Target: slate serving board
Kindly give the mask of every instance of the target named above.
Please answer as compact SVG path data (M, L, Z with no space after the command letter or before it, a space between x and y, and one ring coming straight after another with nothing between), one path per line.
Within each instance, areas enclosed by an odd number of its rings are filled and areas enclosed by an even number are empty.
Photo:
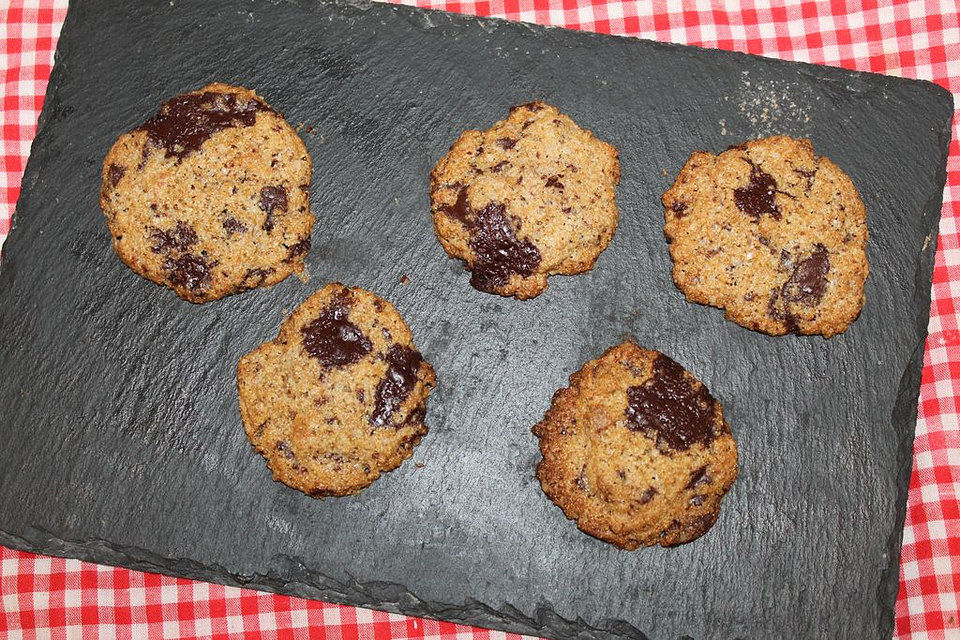
M380 5L210 0L74 0L68 14L0 276L0 543L39 552L559 638L874 638L890 635L933 263L952 110L951 96L936 85L740 55ZM100 165L113 139L151 115L162 100L215 79L251 86L298 124L315 164L312 204L319 217L308 262L311 278L196 307L133 274L114 256L97 203ZM659 197L693 149L719 150L745 139L778 132L807 137L852 176L869 210L871 272L864 313L848 332L836 338L765 337L724 321L720 311L686 303L671 281ZM582 534L543 496L533 476L539 452L530 430L571 371L628 335L669 354L700 376L725 406L740 447L741 473L712 532L682 548L623 552ZM408 462L356 497L316 501L274 483L242 434L235 396L235 363L241 355L275 334L285 314L330 279L371 289L397 304L440 378L427 415L431 432ZM622 221L611 245L589 275L552 279L547 293L523 303L477 292L434 239L429 215L428 172L462 129L489 127L511 104L545 98L620 149L623 177L618 193Z

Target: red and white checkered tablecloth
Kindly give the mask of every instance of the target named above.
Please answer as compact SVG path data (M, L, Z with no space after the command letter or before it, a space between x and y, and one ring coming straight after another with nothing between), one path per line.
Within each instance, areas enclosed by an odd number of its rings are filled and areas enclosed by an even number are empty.
M718 48L930 80L951 90L960 105L960 14L956 2L915 1L868 2L785 0L754 2L727 8L718 0L692 3L603 0L403 0L423 7ZM252 634L276 637L483 640L508 634L438 622L30 554L0 547L0 634L9 637L221 637ZM960 231L960 121L955 117L934 275L933 296L900 570L901 586L896 606L896 637L903 640L960 639L960 423ZM59 33L67 8L67 0L0 0L0 53L3 150L0 159L0 243L7 234L41 107Z

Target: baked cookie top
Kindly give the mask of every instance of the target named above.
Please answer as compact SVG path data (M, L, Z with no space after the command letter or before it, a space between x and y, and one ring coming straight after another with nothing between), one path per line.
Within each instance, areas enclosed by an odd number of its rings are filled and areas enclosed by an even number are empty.
M624 549L655 545L672 546L688 542L704 534L717 520L722 499L738 475L737 448L721 407L704 385L672 359L656 351L645 350L628 341L610 349L569 377L571 385L556 392L544 419L533 428L543 457L536 472L543 491L582 531Z
M155 115L135 130L120 136L107 155L102 170L100 199L117 255L134 271L151 281L168 287L185 300L202 303L254 287L272 285L303 269L303 258L309 252L314 217L310 210L311 160L301 139L280 115L249 89L216 83L166 101Z
M394 306L368 291L333 283L313 294L283 322L277 338L260 346L239 360L237 378L240 411L246 433L254 448L264 456L275 480L315 497L347 495L358 492L376 480L381 473L398 467L428 430L424 422L427 398L436 383L434 371L414 346L410 330Z
M618 219L615 191L620 175L618 152L549 104L535 102L511 108L509 116L485 131L465 131L431 172L431 205L436 235L449 256L462 260L471 274L470 284L482 291L524 299L535 297L547 288L547 275L588 272L614 235Z
M865 301L864 284L868 275L866 210L852 181L829 159L816 155L809 140L778 136L743 143L718 155L702 152L692 154L672 186L664 193L665 231L673 264L673 280L690 301L725 309L727 318L745 327L772 335L791 333L830 336L843 332L857 318Z

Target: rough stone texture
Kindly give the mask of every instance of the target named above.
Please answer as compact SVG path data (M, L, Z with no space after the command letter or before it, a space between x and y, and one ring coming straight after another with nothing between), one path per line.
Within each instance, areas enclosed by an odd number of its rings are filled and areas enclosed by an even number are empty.
M70 8L0 276L0 542L19 548L555 637L741 638L745 637L874 638L891 634L899 552L952 103L935 85L732 54L392 7L289 2L75 0ZM101 163L111 143L164 98L216 80L253 87L303 130L314 165L313 209L317 215L307 285L295 279L198 308L139 278L115 258L97 203ZM687 303L671 281L660 197L693 149L711 150L778 131L809 139L853 178L869 211L871 272L863 315L836 338L768 337L725 322L720 311ZM530 431L568 375L626 334L685 363L709 387L737 432L742 471L711 534L681 548L624 552L582 534L542 494L534 477L538 443ZM284 316L328 279L368 288L396 303L440 380L426 416L432 432L409 463L357 496L319 502L274 483L245 439L238 414L233 371L240 356L274 335ZM620 150L623 178L617 195L622 218L615 237L590 274L559 280L534 301L518 302L477 292L432 236L428 187L429 170L460 132L533 98L547 100Z

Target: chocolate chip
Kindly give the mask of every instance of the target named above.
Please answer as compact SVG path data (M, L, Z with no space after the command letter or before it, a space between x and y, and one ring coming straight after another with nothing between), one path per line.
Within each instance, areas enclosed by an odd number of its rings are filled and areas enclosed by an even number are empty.
M549 188L551 187L556 188L562 191L564 190L564 185L559 180L559 176L557 175L548 177L544 185Z
M775 196L777 189L776 180L751 161L746 160L752 165L748 185L734 189L734 198L737 206L744 213L759 221L762 215L768 215L777 220L781 220L781 213L776 203Z
M259 207L267 213L262 229L268 232L272 231L274 227L273 215L278 212L285 213L288 205L286 189L282 186L266 186L261 189Z
M252 126L255 122L257 112L272 112L269 107L256 99L241 102L236 94L225 94L214 92L176 96L162 105L157 113L137 129L146 132L150 143L165 150L166 157L175 157L180 161L189 154L198 150L207 139L217 132L231 127Z
M805 178L807 183L805 189L806 193L810 192L814 183L816 172L817 174L817 169L815 168L812 170L796 169L795 167L794 172Z
M247 231L247 227L235 217L228 217L223 221L222 226L229 236L237 233L242 233Z
M471 218L471 211L468 201L468 196L466 187L460 186L457 199L454 205L442 204L438 206L439 211L457 220L466 225L469 225Z
M784 300L811 306L818 304L824 295L828 281L827 277L830 267L829 252L822 244L817 244L813 253L808 257L800 261L796 266L790 278L782 287L782 296Z
M275 446L276 450L281 453L287 458L292 460L297 458L296 457L289 444L287 441L278 441Z
M688 203L680 201L675 201L671 206L671 210L677 218L682 218L688 214Z
M689 480L684 489L692 489L702 484L708 484L712 481L710 477L707 473L707 466L705 465L692 472Z
M155 253L167 253L174 249L184 251L197 242L198 238L193 227L182 221L178 221L175 229L164 231L155 228L151 233L153 243L151 250Z
M311 246L311 238L307 236L288 248L288 257L283 261L287 262L301 255L309 253Z
M348 289L342 289L328 305L321 310L319 316L301 329L303 347L310 356L318 359L324 367L341 367L357 362L372 350L372 344L357 326L348 320L349 312L352 302L352 297Z
M707 497L703 495L698 494L693 496L690 500L690 505L694 506L698 506L702 505L706 498Z
M585 466L581 468L580 472L575 479L575 483L579 489L585 491L587 490L587 486L585 478L585 470L586 472Z
M123 177L126 171L124 167L116 164L111 163L108 169L108 179L111 187L115 187Z
M496 139L496 142L502 149L507 150L514 148L518 141L517 139L507 137Z
M490 171L494 173L500 173L505 166L509 166L511 163L508 161L504 160L490 168Z
M695 443L708 444L716 438L714 427L716 401L703 385L698 385L685 375L684 369L669 357L659 353L653 364L653 377L642 385L629 387L627 391L628 399L627 416L629 428L647 433L655 439L658 447L663 451L687 449Z
M203 290L209 283L211 278L210 273L210 267L203 257L193 254L185 254L175 259L169 257L163 262L163 267L168 273L168 281L175 286L185 287L193 291Z
M781 289L774 289L771 293L770 299L768 303L768 314L773 320L783 323L788 333L799 333L799 318L784 306L783 310L779 304Z
M414 388L422 359L420 353L410 347L394 344L390 349L385 357L388 367L384 377L377 385L374 410L369 419L374 428L381 428L387 426L391 423L393 415Z
M658 490L654 487L649 487L639 496L638 501L641 504L647 504L658 494Z
M248 269L244 277L244 281L247 286L254 287L262 285L267 277L274 272L274 268L257 268L253 269Z

